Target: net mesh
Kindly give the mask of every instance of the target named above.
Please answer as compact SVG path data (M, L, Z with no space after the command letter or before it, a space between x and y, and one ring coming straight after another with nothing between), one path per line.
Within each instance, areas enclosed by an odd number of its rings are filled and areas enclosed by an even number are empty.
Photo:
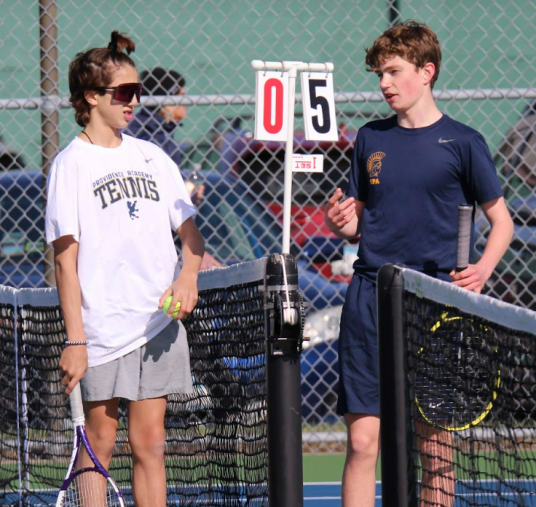
M192 394L170 396L166 416L166 459L169 505L194 506L202 505L253 506L267 505L267 462L264 304L263 295L264 265L263 260L201 273L199 282L201 289L196 310L184 323L188 333L194 389ZM69 404L60 382L58 362L66 336L55 290L28 290L19 291L16 325L14 304L0 301L0 370L2 394L0 400L0 505L19 505L20 496L30 504L54 505L67 469L72 448L73 435ZM127 435L126 404L120 404L119 428L110 471L124 495L127 505L133 505L131 494L131 461ZM39 304L44 295L47 305Z
M422 506L536 506L536 334L512 326L520 310L503 303L502 312L497 316L495 301L483 296L477 296L478 315L452 295L451 287L440 283L435 285L430 297L443 302L431 300L428 294L404 292L406 358L409 382L410 416L414 436L412 457L419 481L418 494ZM437 298L443 288L448 289L449 299ZM536 318L527 314L535 324Z
M100 473L91 470L87 470L74 478L66 490L62 498L62 502L59 507L83 507L93 505L107 507L124 507L115 490L110 481L105 479Z

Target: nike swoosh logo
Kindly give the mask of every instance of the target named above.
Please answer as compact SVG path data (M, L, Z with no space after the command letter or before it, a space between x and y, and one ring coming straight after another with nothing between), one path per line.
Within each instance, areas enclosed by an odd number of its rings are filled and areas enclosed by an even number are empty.
M447 139L439 138L438 142L441 143L448 143L456 140L454 139Z
M152 158L147 158L146 157L145 162L148 163L154 159Z

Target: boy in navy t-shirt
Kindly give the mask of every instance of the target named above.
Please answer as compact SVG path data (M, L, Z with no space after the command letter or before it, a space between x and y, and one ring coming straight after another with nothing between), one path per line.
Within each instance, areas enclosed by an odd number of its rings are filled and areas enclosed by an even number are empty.
M376 40L366 55L367 70L377 73L384 98L396 114L388 119L370 122L359 130L355 144L347 192L348 198L341 202L343 191L338 188L328 201L325 218L328 228L341 238L354 238L360 232L360 252L342 313L339 346L339 389L338 412L345 417L348 433L347 455L343 477L343 507L370 507L374 506L376 465L379 452L379 407L376 304L376 273L385 263L399 263L479 293L506 250L513 234L513 224L505 204L489 150L482 136L475 130L451 119L438 110L431 91L439 75L441 52L436 35L425 25L409 21L389 29ZM442 442L447 443L450 435L428 426L425 437L420 442L422 459L430 461L425 467L435 472L423 473L421 499L432 505L452 506L454 489L452 459L433 460L425 455L437 455ZM460 273L454 271L457 244L458 208L459 203L478 204L491 224L491 229L482 258Z

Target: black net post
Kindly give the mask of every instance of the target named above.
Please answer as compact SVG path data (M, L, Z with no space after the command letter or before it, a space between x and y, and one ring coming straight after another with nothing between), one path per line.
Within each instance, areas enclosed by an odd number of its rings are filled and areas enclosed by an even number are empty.
M385 265L379 270L377 280L378 340L379 354L380 389L382 502L382 507L417 507L417 498L415 468L412 457L412 433L409 415L409 385L405 369L403 302L403 281L401 272L393 265Z
M269 502L272 507L303 507L303 479L300 375L300 354L302 347L303 316L301 298L298 288L298 279L297 266L294 258L287 254L282 255L274 254L269 257L266 265L265 288L265 324L267 352L267 365L268 456Z

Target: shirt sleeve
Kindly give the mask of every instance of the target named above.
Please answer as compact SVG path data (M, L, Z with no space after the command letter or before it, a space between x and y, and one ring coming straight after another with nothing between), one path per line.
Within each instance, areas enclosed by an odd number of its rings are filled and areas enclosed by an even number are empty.
M48 176L47 185L47 201L45 217L45 224L46 240L49 245L55 240L68 235L72 235L76 241L79 241L80 233L78 210L78 183L76 166L63 163L58 156L53 163Z
M353 197L360 201L366 202L368 190L368 187L366 177L366 167L363 167L363 159L362 155L363 151L363 139L364 135L362 129L358 131L352 154L349 179L346 194L349 197Z
M468 186L477 203L480 205L502 196L503 194L497 174L497 171L492 159L490 151L483 137L480 133L476 133L471 138L467 148L465 174L465 179Z
M164 168L166 185L166 189L168 197L168 208L170 223L173 230L176 231L187 219L196 215L196 209L193 205L178 167L166 154L164 157Z

